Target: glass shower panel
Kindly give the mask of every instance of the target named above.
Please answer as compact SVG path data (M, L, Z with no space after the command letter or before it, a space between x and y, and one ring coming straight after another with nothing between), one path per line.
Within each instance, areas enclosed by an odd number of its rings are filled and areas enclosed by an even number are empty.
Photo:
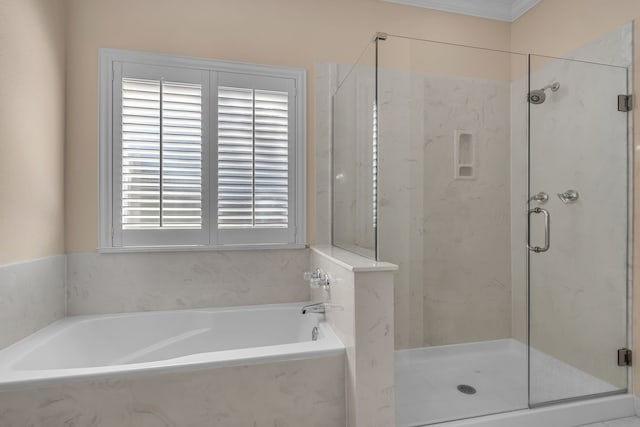
M527 183L527 153L526 149L528 58L524 55L390 36L380 44L378 78L379 132L379 164L378 259L399 264L395 279L396 401L399 427L410 427L527 408L527 396L526 249L524 245Z
M377 162L375 146L374 112L375 96L375 42L371 42L354 66L337 65L338 87L333 97L332 180L332 238L333 245L375 259L376 229L376 173Z
M530 404L534 406L560 400L622 391L627 388L627 368L618 366L617 350L627 347L627 331L629 176L628 113L618 111L618 95L628 93L627 68L531 55L529 107L530 116L529 215L530 221L529 256L530 340Z

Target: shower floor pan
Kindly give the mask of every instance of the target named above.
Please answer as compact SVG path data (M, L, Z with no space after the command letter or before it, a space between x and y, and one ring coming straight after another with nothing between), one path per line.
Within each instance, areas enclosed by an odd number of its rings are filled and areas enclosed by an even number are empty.
M442 426L513 427L541 426L550 427L573 427L579 425L635 415L633 401L629 394L528 410L527 346L515 340L506 339L493 341L396 351L396 406L398 427L414 427L460 420ZM532 378L536 378L532 386L533 396L543 396L547 402L572 396L596 394L616 391L615 387L559 360L532 349ZM489 414L501 414L469 420L462 420ZM532 417L531 424L526 420Z

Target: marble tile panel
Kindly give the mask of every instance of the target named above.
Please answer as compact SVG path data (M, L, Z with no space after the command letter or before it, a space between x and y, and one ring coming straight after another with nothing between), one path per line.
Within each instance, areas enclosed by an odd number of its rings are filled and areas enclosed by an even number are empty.
M0 266L0 320L0 349L5 347L65 316L66 304L65 288L66 284L66 266L65 255L60 255L14 264Z
M394 336L393 286L393 272L379 272L377 273L357 273L355 279L356 383L357 405L357 427L386 427L395 426L395 415Z
M226 427L293 427L298 426L321 427L345 426L344 356L195 371L187 373L158 375L116 379L102 379L41 388L0 392L0 427L30 426L35 427L69 426L116 427L203 427L207 426Z
M308 301L310 297L308 284L303 280L303 273L309 269L309 249L289 250L183 252L177 253L133 253L119 254L73 253L68 255L68 315L95 314L207 307L215 307Z
M331 275L331 286L329 292L317 290L312 291L314 300L329 302L336 308L326 313L327 319L336 333L346 346L346 381L347 427L393 427L395 423L394 362L393 271L359 272L334 260L329 254L322 254L323 246L313 248L311 265L314 269L318 267Z

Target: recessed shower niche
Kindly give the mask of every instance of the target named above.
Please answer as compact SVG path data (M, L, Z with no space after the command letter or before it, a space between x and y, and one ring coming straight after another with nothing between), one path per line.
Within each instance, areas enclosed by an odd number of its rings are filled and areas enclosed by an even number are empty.
M455 157L454 161L455 167L455 179L474 179L476 170L475 159L475 155L474 138L472 133L463 131L456 130L454 133L454 143Z

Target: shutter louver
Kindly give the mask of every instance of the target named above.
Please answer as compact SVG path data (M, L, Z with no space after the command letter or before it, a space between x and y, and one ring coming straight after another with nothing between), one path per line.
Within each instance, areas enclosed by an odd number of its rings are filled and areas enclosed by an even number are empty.
M122 230L184 229L201 229L202 225L202 90L201 85L123 78L122 86Z
M287 92L282 92L226 87L219 87L218 92L218 226L223 229L244 228L288 228L289 130L289 105Z

